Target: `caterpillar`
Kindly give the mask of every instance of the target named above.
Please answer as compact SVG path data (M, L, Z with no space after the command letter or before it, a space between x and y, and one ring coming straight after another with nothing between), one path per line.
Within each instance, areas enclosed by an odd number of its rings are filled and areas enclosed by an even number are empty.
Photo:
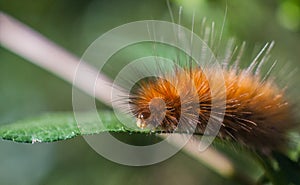
M239 65L240 56L243 52L244 42L236 59L232 64L233 57L229 59L223 58L221 71L217 70L213 66L186 65L181 71L178 67L174 66L171 72L159 71L161 78L157 78L140 81L135 89L130 92L129 101L131 111L136 119L137 126L143 129L148 126L161 129L166 132L182 131L190 132L190 128L195 128L194 133L203 134L210 118L215 124L219 125L220 129L217 136L223 139L235 141L252 149L268 153L274 150L284 150L287 144L287 132L297 124L293 116L293 107L287 98L285 89L280 88L272 78L268 78L271 68L267 74L263 76L260 70L275 42L271 42L266 44L261 51L249 66L245 69L241 69ZM222 120L213 117L219 114L218 109L212 109L212 98L217 102L222 99L225 95L225 101L224 116ZM212 97L210 85L213 84L217 86L223 79L225 86L225 92L222 91L218 92ZM190 62L175 61L175 63L188 63ZM233 55L235 51L230 53Z

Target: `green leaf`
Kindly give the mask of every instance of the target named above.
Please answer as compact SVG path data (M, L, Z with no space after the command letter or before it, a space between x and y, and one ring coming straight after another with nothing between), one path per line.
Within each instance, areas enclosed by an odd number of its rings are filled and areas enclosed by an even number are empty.
M300 180L299 176L300 172L300 164L297 162L291 160L291 159L284 155L280 153L275 153L273 157L277 160L279 168L279 174L286 179L286 184L300 184Z
M279 152L274 151L271 156L264 156L266 155L256 153L254 157L258 160L263 167L265 171L265 176L263 176L260 180L260 182L264 182L269 180L272 184L276 185L289 184L300 184L300 180L299 176L300 172L300 163L296 161L291 160L288 156Z
M118 121L118 119L114 116L113 112L107 111L103 111L98 114L101 118L103 124L99 125L99 121L95 120L89 120L91 121L79 130L77 123L74 118L74 114L69 112L65 113L50 113L44 114L40 116L19 121L11 124L5 125L0 127L0 138L13 141L27 143L46 142L50 142L68 139L78 136L78 135L95 134L103 132L144 132L149 133L149 130L140 130L126 127ZM89 113L86 113L85 116L89 118Z

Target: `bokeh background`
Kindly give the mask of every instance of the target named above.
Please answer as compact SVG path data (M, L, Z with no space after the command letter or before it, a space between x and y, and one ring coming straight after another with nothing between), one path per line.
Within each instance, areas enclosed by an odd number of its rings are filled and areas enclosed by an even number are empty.
M164 162L150 166L142 167L131 167L120 165L105 159L92 150L81 136L70 140L44 144L20 144L7 141L0 141L0 184L7 185L20 184L24 185L47 184L166 184L235 184L221 177L216 173L182 152ZM80 57L91 42L104 33L117 26L134 21L150 19L171 21L166 1L162 0L115 0L111 1L97 0L41 0L37 1L29 0L0 0L0 10L14 17L38 31L45 36L70 52ZM225 14L226 5L228 10L224 30L224 38L232 36L236 37L237 42L246 41L250 55L260 46L275 39L276 43L273 53L281 64L287 63L295 68L300 67L300 0L256 0L248 1L230 0L226 1L222 0L175 0L170 2L175 19L177 20L179 5L183 6L182 24L191 28L192 10L196 9L196 18L195 27L200 24L201 18L206 17L211 21L215 21L217 26L221 27ZM5 124L46 112L61 111L72 111L71 93L73 86L46 71L32 64L0 46L0 124ZM261 168L248 157L241 154L237 157L229 151L225 151L237 166L256 179L261 172ZM299 73L296 73L292 80L299 82ZM297 91L299 86L292 87Z

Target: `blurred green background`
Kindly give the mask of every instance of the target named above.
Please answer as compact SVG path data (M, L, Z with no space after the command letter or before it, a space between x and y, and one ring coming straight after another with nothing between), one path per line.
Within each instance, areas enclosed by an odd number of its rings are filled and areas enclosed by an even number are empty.
M47 184L161 184L234 184L228 180L224 179L192 158L181 152L170 159L161 163L145 167L131 167L119 165L105 159L92 150L81 137L70 140L47 144L19 144L7 141L0 141L0 184L7 185L20 184L24 185ZM102 34L117 26L134 21L151 19L171 21L166 1L162 0L132 0L128 1L74 0L0 0L0 10L14 17L38 31L42 34L76 55L81 56L90 43ZM228 12L225 24L224 37L235 36L239 42L246 40L250 53L255 50L257 44L261 45L272 40L277 41L273 53L281 64L290 63L293 68L300 66L300 0L267 0L263 1L215 0L193 0L187 1L177 0L170 3L175 17L177 20L179 5L183 6L182 25L189 27L192 18L192 10L196 9L196 19L195 26L199 25L201 18L206 17L211 21L215 21L219 28L222 24L227 3ZM71 93L72 89L71 85L46 71L32 64L0 46L0 124L5 124L13 121L51 111L72 111ZM245 169L255 177L261 172L260 168L254 164L250 167L251 159L241 157L233 161ZM299 73L295 73L294 80L299 82ZM295 91L299 90L299 86L294 86Z

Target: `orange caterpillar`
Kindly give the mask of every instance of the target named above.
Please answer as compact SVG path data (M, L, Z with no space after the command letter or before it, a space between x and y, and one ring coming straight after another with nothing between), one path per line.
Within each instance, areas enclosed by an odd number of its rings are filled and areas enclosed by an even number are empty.
M294 124L291 107L285 98L285 92L277 87L272 80L268 79L262 80L259 74L254 73L251 68L240 70L233 67L223 67L222 69L226 91L226 104L224 118L222 121L214 120L221 126L217 136L227 139L231 139L257 150L268 152L275 150L280 150L284 148L287 140L286 133ZM221 81L220 76L212 66L204 69L197 67L192 69L186 68L183 70L179 70L175 66L174 73L164 74L164 78L158 78L154 80L140 82L139 87L131 92L130 101L131 108L133 113L137 119L137 124L140 128L144 128L149 125L159 128L167 132L173 132L176 128L182 131L189 131L189 128L196 128L195 133L203 134L204 130L211 115L211 95L209 81L217 84ZM216 101L222 96L221 92L215 95ZM196 111L198 115L194 116L191 112ZM180 119L182 119L182 126L178 125ZM193 119L197 125L191 125Z

